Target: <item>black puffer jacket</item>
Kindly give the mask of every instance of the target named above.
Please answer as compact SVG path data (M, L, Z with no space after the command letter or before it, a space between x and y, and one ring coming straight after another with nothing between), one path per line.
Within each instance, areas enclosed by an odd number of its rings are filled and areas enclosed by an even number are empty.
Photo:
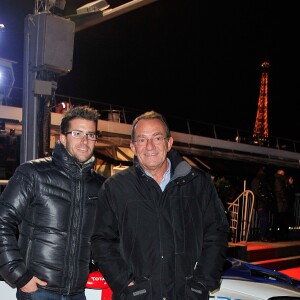
M44 288L60 294L75 294L83 291L89 274L90 250L91 238L94 232L94 226L95 220L98 216L98 191L104 178L94 172L93 168L95 160L93 156L88 162L81 166L68 154L63 145L58 142L55 147L52 157L30 161L19 166L10 180L0 198L0 274L7 282L18 287L22 287L34 276L49 283ZM19 231L18 242L16 237Z
M113 291L113 299L137 299L150 300L169 299L173 300L194 299L208 299L208 290L213 290L219 287L222 270L226 255L229 228L224 208L218 196L213 182L208 175L198 170L191 168L174 150L168 153L172 168L171 180L163 192L155 180L146 175L136 160L133 166L108 178L102 186L101 196L103 215L96 221L100 224L96 227L102 230L102 240L93 247L93 255L99 263L100 270ZM135 285L128 287L128 283L135 280Z

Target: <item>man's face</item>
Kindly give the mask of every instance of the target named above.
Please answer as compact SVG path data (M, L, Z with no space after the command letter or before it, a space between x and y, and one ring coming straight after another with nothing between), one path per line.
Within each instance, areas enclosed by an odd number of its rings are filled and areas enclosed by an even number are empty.
M82 138L77 138L73 137L71 133L69 134L60 134L60 141L65 147L69 154L77 159L79 163L84 163L92 157L96 142L88 139L86 135ZM69 126L68 132L75 131L73 130L80 131L86 133L96 133L96 126L94 121L80 118L77 118L70 121Z
M138 159L143 169L150 173L154 173L161 168L166 168L167 163L166 160L167 152L171 149L173 142L172 137L166 139L166 131L164 125L160 120L156 119L140 120L137 124L135 130L135 142L131 142L130 147L134 154Z

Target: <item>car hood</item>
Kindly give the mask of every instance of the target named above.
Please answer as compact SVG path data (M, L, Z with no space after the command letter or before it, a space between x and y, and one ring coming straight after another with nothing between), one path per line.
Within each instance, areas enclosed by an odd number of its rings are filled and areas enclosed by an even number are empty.
M268 299L269 297L280 296L288 296L300 299L300 281L292 278L280 272L261 267L244 261L229 257L228 257L225 263L221 286L221 291L229 290L232 294L238 290L239 295L244 294L259 299Z

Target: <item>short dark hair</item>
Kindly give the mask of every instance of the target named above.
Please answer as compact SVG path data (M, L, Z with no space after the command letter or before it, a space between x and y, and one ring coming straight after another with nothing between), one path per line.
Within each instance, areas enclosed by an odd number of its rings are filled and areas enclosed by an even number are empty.
M91 120L95 122L96 128L97 130L97 127L98 119L100 115L97 110L85 105L86 106L78 106L74 107L67 111L62 119L60 127L60 131L63 135L64 134L69 131L69 123L74 119L80 118L82 119Z
M164 117L163 115L152 110L144 113L134 119L133 124L132 122L131 139L133 141L135 141L135 128L138 122L141 120L157 119L161 121L164 125L166 134L167 139L168 138L172 135L170 135L170 130L165 118Z

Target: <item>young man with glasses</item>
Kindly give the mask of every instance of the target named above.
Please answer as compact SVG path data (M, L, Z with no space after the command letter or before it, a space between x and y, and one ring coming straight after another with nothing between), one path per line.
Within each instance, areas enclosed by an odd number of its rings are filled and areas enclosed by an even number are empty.
M102 242L92 245L92 253L98 263L99 269L112 290L114 300L149 299L161 299L184 300L208 299L209 291L213 291L219 288L222 271L226 256L229 228L224 207L218 196L213 182L209 175L190 166L176 151L172 149L173 139L167 124L163 116L157 112L151 111L143 114L135 119L132 125L131 140L130 147L134 154L134 165L112 176L105 181L101 188L100 198L103 215L96 220L100 233L97 237Z
M0 202L0 273L6 282L17 289L17 300L85 300L85 285L88 279L91 248L93 237L96 233L94 225L96 219L100 217L98 191L105 178L94 172L95 158L93 154L98 135L97 126L99 115L97 111L86 106L79 106L71 109L62 117L60 138L53 151L52 157L38 159L27 162L19 166L1 195Z

